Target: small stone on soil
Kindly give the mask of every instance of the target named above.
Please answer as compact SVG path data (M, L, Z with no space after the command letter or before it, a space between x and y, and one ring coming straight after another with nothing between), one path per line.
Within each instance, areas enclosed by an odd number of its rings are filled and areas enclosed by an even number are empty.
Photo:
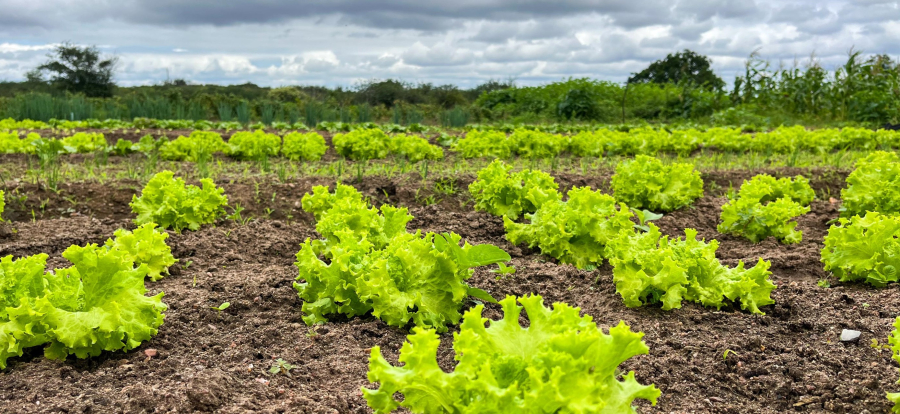
M157 356L158 355L158 351L155 349L150 348L143 351L148 358L152 358Z
M843 329L840 336L840 340L843 342L851 342L856 341L860 338L861 332L854 330Z

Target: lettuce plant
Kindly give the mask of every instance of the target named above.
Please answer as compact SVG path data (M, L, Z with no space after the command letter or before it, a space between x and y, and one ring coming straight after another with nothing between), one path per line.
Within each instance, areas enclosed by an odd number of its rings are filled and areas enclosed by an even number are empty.
M443 159L444 155L443 150L439 147L431 144L424 138L412 135L402 134L398 134L389 138L388 144L390 152L404 158L413 163L423 160L438 160Z
M298 281L294 286L303 302L304 321L310 324L326 322L328 315L339 314L351 317L369 312L391 326L404 327L411 321L417 326L428 326L444 332L449 324L458 323L463 300L470 295L487 300L492 300L485 292L468 286L465 282L474 274L472 268L511 260L507 253L493 245L460 245L461 237L455 234L405 233L393 237L383 250L375 249L373 244L364 238L356 239L349 229L337 233L338 242L329 249L330 263L319 259L315 248L308 239L297 253Z
M135 267L132 256L124 250L105 248L92 244L83 247L71 246L62 255L72 263L72 267L45 272L47 255L41 254L15 260L10 256L0 259L0 369L5 368L8 357L21 356L26 348L45 345L44 354L49 359L65 359L69 354L81 358L98 355L104 351L131 350L155 335L164 318L165 305L161 302L162 293L152 297L145 296L144 278L148 273L148 266L144 264Z
M240 159L260 162L264 162L269 158L276 156L280 153L282 143L281 139L278 135L266 133L262 130L251 131L242 131L234 133L230 138L227 145L227 151L230 156Z
M479 157L494 158L509 158L512 152L512 145L505 133L498 131L484 130L471 130L466 132L465 136L454 144L452 149L457 152L464 158L475 158Z
M24 138L20 138L17 132L0 132L0 153L13 154L18 153L31 154L35 154L35 148L31 143L41 139L40 135L36 133L30 133Z
M662 236L658 228L651 223L648 232L625 232L607 244L606 249L613 271L617 291L628 307L638 307L646 304L661 303L663 311L680 308L683 300L698 302L705 306L719 308L725 304L724 300L736 301L740 300L742 308L753 313L763 314L759 307L774 303L770 296L772 290L777 287L769 280L769 262L761 260L753 268L745 269L742 261L734 268L725 267L716 259L717 241L706 242L696 240L697 230L685 228L685 238L670 239L666 236Z
M888 340L891 350L892 357L896 362L900 363L900 317L897 317L893 324L894 329L889 336ZM892 409L892 413L896 414L900 414L900 392L896 393L887 393L887 399L894 403Z
M282 152L284 156L292 160L316 161L320 160L327 150L327 146L323 137L319 134L315 132L304 133L292 132L283 136L283 147Z
M204 179L200 180L202 188L191 185L186 185L183 179L174 177L173 171L162 171L150 179L142 191L141 196L134 195L130 206L137 217L133 220L136 225L142 225L148 223L155 223L164 229L170 228L180 233L183 229L198 230L202 224L212 223L220 216L224 214L224 208L227 204L227 198L224 194L224 189L218 188L211 179Z
M215 132L194 130L189 137L179 136L174 140L165 142L160 149L160 157L167 160L181 161L202 162L211 158L214 153L219 152L224 152L228 150L228 146L219 134Z
M131 261L136 265L147 265L148 275L152 281L157 281L163 278L162 272L168 273L168 268L178 261L173 257L170 247L164 242L168 237L168 233L156 231L156 223L148 223L140 226L132 232L121 228L114 233L115 237L107 240L105 244L105 248L123 251L128 254Z
M510 144L514 151L520 156L527 159L538 159L556 157L559 155L566 145L566 138L560 135L520 128L514 131L509 137Z
M337 134L333 137L332 141L338 154L351 160L360 161L385 158L389 152L388 142L389 138L381 129L373 128L368 129L357 129L344 134Z
M824 240L824 247L821 252L821 260L825 265L824 270L830 271L842 281L864 281L880 288L891 282L897 282L900 276L900 217L870 212L864 216L855 216L849 219L841 218L837 224L831 226Z
M851 217L857 215L864 215L869 211L882 213L895 214L900 213L900 157L894 152L875 151L857 162L855 170L845 179L848 185L841 192L842 203L841 210L842 217Z
M479 305L466 312L458 333L454 333L453 347L456 364L452 372L445 372L437 363L437 352L440 340L435 330L416 327L400 350L400 367L393 366L382 356L380 347L372 347L368 379L381 385L376 389L362 388L368 404L376 413L389 413L402 406L414 413L637 413L632 404L635 399L645 399L654 404L661 393L654 385L644 386L637 381L633 371L621 375L619 365L632 357L648 353L649 349L642 340L643 333L633 331L623 322L604 333L588 315L580 316L580 310L563 303L554 303L552 310L545 307L541 297L532 295L517 299L510 296L501 301L504 316L498 321L481 317L485 306ZM520 314L524 308L529 320L528 329L520 325ZM399 392L403 397L403 402L394 398Z
M95 152L106 148L108 144L102 133L91 133L79 132L70 136L62 138L61 141L67 152L72 153L86 153Z
M733 234L747 238L756 244L771 235L784 243L799 243L802 239L802 232L795 229L797 223L791 220L810 211L808 205L814 199L815 194L807 179L801 176L777 179L769 175L761 174L742 184L736 199L731 200L722 207L721 222L717 228L720 233Z
M534 213L544 202L552 200L559 201L561 197L558 191L558 186L553 177L546 173L538 170L525 170L515 173L511 172L512 168L498 159L477 173L477 178L468 188L471 196L475 202L475 209L488 212L500 216L508 216L514 221L523 213Z
M337 184L334 192L330 193L327 186L315 186L312 193L304 195L301 201L303 210L313 214L316 221L316 231L325 239L317 244L320 254L327 254L328 250L341 239L347 241L351 238L355 241L365 239L376 249L383 249L395 236L406 233L406 225L413 218L406 208L399 208L385 204L378 208L370 207L359 192L352 186Z
M677 163L666 165L656 158L639 154L635 159L623 162L618 165L611 181L611 185L616 199L634 208L647 209L658 212L670 212L690 204L696 199L703 195L703 184L699 172L695 171L692 164L684 163Z
M581 269L590 269L602 263L606 244L624 230L631 230L635 226L631 219L634 215L625 204L620 204L617 210L615 198L586 187L574 187L567 193L568 200L564 202L554 198L543 203L534 214L526 214L525 218L531 222L526 224L515 223L508 217L504 217L504 226L507 233L506 237L513 244L527 243L531 247L539 247L543 254L553 257L564 263L570 263Z

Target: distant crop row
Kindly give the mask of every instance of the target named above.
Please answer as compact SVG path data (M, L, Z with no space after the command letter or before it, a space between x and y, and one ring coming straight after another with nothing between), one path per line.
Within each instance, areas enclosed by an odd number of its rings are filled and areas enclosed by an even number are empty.
M528 159L547 159L566 154L585 157L655 155L662 153L671 153L687 156L701 149L739 153L750 152L777 154L789 154L803 151L823 154L851 149L872 150L900 148L900 131L874 130L855 128L808 130L801 127L784 127L765 133L743 134L737 129L713 128L705 131L691 130L666 131L649 128L638 128L625 132L603 129L570 135L556 134L519 128L510 134L493 130L471 130L462 137L442 136L437 141L463 158L485 157L506 159L516 156ZM223 153L236 159L257 161L267 169L269 159L280 155L292 160L315 161L321 159L328 149L325 139L316 132L290 132L279 135L260 130L235 132L227 142L216 132L195 130L191 134L171 140L146 135L137 144L120 138L114 145L108 145L102 133L79 132L59 139L43 138L38 133L0 132L0 153L16 153L37 154L42 150L57 148L59 153L97 153L123 155L137 151L145 153L158 151L161 159L206 162L216 153ZM420 136L401 133L389 134L375 127L334 134L332 141L336 152L344 158L356 161L383 159L391 155L413 162L443 159L445 154L441 147ZM44 145L58 141L59 145Z

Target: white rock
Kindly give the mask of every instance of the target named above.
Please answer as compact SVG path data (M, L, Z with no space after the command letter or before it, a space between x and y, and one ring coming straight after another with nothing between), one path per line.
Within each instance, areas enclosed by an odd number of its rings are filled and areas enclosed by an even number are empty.
M856 341L860 338L861 332L854 330L843 329L840 336L840 340L844 342Z

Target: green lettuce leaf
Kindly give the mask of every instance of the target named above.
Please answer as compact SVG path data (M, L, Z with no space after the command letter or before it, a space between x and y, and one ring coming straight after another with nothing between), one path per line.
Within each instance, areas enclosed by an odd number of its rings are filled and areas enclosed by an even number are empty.
M632 160L623 162L618 165L611 181L611 186L616 199L634 208L666 212L673 211L690 204L696 199L703 196L703 184L699 172L695 171L692 164L684 163L675 163L666 165L656 158L644 155L639 155Z
M900 218L875 212L870 212L863 217L856 216L849 219L841 218L837 224L831 226L824 240L824 247L821 252L821 260L825 265L824 269L831 272L843 282L852 281L864 281L878 287L882 287L889 283L898 281L900 268Z
M448 374L438 366L436 355L440 341L435 331L416 327L400 351L400 367L392 366L382 355L379 347L372 347L368 379L381 385L376 389L363 388L363 393L370 407L377 413L389 413L402 406L415 413L555 413L560 412L612 414L636 413L631 403L639 398L655 403L660 393L656 387L638 384L633 371L618 378L618 365L634 356L648 353L648 348L642 341L643 334L633 332L622 322L604 334L588 316L579 316L580 310L561 303L554 304L552 310L545 307L542 298L534 295L517 299L509 296L500 302L504 312L503 319L492 321L482 317L483 304L466 312L459 333L454 334L455 369ZM519 321L523 307L529 317L529 328L523 328ZM403 394L403 402L395 400L395 393Z
M211 179L204 179L200 180L202 188L191 185L186 186L184 180L180 178L174 178L174 173L170 171L162 171L150 179L139 197L135 195L130 205L137 216L133 221L137 225L155 223L164 229L170 228L179 233L184 229L197 230L204 224L212 223L225 213L224 208L227 204L227 198L224 194L224 189L218 188Z
M841 192L842 205L841 210L841 216L847 218L857 215L865 215L868 211L890 214L900 213L900 157L894 152L875 151L857 162L855 170L846 178L847 186Z
M654 224L649 224L649 231L645 233L624 232L605 247L613 270L613 276L617 291L628 307L638 307L646 304L661 303L663 311L680 308L683 300L698 302L704 306L720 308L725 305L725 299L741 302L741 308L754 313L764 314L759 307L774 303L770 296L771 291L777 287L769 279L769 262L761 261L751 269L745 269L742 261L734 269L721 265L715 255L719 243L714 240L709 243L696 239L697 232L693 229L685 229L685 239L679 238L672 240L662 234Z
M721 222L717 228L720 233L738 235L757 243L771 236L786 244L799 243L802 239L802 232L795 229L797 223L791 220L810 211L809 203L816 197L807 179L801 176L777 179L768 175L760 174L742 184L736 199L731 200L722 207Z
M525 218L531 221L526 224L516 223L504 216L504 226L507 232L506 238L513 244L527 243L531 247L539 247L543 254L553 257L564 263L570 263L581 269L599 265L605 257L604 252L605 245L623 230L631 230L635 224L630 220L634 215L625 204L620 204L617 210L614 197L592 190L588 187L576 187L568 191L568 201L550 200L543 203L534 214L526 214Z
M500 216L507 216L514 220L518 219L522 213L533 213L543 204L548 201L561 199L556 182L552 176L541 171L527 169L517 173L511 173L511 167L499 160L495 160L477 173L477 178L469 187L469 192L475 202L475 209L488 212Z
M106 248L121 250L127 253L134 264L138 265L147 264L148 274L152 281L157 281L163 278L162 272L168 273L168 268L178 261L173 257L170 247L164 242L168 237L168 233L156 231L156 223L149 223L140 226L132 232L124 229L117 230L114 234L115 238L108 239L105 244Z

